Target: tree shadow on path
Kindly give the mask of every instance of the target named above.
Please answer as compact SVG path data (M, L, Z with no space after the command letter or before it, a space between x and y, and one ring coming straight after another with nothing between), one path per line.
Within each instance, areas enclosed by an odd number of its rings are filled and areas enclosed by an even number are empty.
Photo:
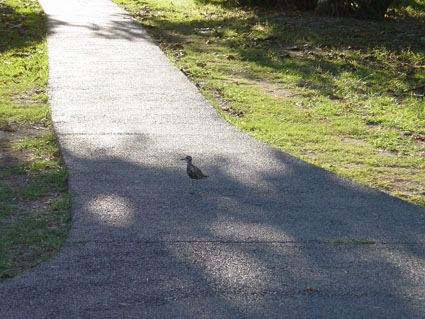
M424 209L349 181L278 151L238 131L224 121L197 91L179 92L180 83L187 84L179 72L165 84L161 82L163 69L143 67L135 71L145 72L145 79L157 75L159 83L152 84L147 94L139 82L133 84L140 90L133 93L131 83L107 83L96 77L100 67L84 78L72 57L59 60L70 62L76 69L75 80L67 73L65 82L59 64L53 64L50 75L63 90L61 95L53 95L51 101L57 108L52 112L68 171L73 199L73 224L69 238L57 255L32 270L5 282L0 287L0 307L5 318L135 317L150 318L319 318L416 318L424 315ZM210 178L199 182L194 196L181 158L189 154ZM126 37L118 31L99 31L105 38ZM51 26L53 38L62 25L56 21L57 26ZM86 32L98 32L91 24ZM110 57L109 64L118 63ZM98 56L92 55L92 65ZM99 80L96 84L89 76ZM172 93L160 89L172 89Z
M88 156L81 157L64 152L70 172L70 184L74 195L73 226L70 237L60 253L34 270L5 283L0 291L2 307L6 312L18 309L23 313L51 316L55 314L99 316L106 311L111 315L153 317L173 316L181 318L281 318L282 314L292 317L362 317L413 318L424 314L423 304L424 218L424 209L343 179L323 170L274 150L250 138L244 142L254 147L238 158L226 151L204 156L201 167L211 176L200 185L195 195L190 194L190 184L179 154L159 153L147 138L140 143L140 136L123 135L119 144L113 146L116 154L131 147L135 154L146 154L137 161L127 161L119 157L101 155L109 146L100 146L85 136ZM255 161L255 153L269 155L268 168ZM375 243L362 243L361 239L374 239Z

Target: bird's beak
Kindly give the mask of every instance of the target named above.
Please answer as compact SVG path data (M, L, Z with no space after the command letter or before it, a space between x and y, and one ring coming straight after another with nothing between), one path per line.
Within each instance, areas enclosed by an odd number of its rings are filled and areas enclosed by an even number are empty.
M184 157L183 159L179 159L182 160L186 160Z

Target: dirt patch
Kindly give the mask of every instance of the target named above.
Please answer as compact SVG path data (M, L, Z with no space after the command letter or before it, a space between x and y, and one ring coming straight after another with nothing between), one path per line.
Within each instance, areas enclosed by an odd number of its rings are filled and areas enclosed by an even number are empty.
M47 129L37 129L26 127L4 130L0 130L0 174L1 180L0 187L0 191L11 191L13 195L9 197L6 195L4 203L13 207L13 214L8 218L1 221L2 224L12 223L30 214L35 210L40 211L45 209L50 205L52 201L49 197L58 197L54 194L46 196L36 197L28 199L20 198L18 189L29 185L34 182L32 177L19 168L19 167L29 163L34 159L34 151L31 149L23 149L17 150L12 145L21 139L33 138L41 136L46 133Z
M243 85L257 87L261 89L265 93L274 97L282 99L290 97L300 96L301 95L299 91L295 89L290 89L282 87L282 84L276 83L271 82L263 79L256 79L233 77L229 80L238 85Z
M311 151L305 150L303 150L298 153L302 156L305 156L312 159L316 158L318 155L318 153Z
M28 149L16 150L12 147L15 141L26 138L32 138L41 136L46 133L46 129L25 128L15 128L8 126L6 129L0 130L0 167L5 168L11 165L14 165L29 161L30 161L34 154L33 151Z
M285 98L298 96L302 95L298 90L294 89L284 88L282 83L272 82L266 79L257 78L253 78L249 76L248 72L244 70L229 70L223 72L231 77L227 81L231 82L237 85L241 85L257 87L261 89L265 93L274 97L283 99Z
M341 139L342 142L355 144L362 145L367 145L368 143L362 140L349 137L345 137Z
M251 85L261 88L263 92L274 97L283 99L284 98L299 96L300 94L296 89L292 89L284 88L280 85L276 83L272 83L264 80L259 79L255 79L253 80L245 80L248 82L245 84L246 83L241 83L241 85Z
M0 254L0 282L13 277L22 271L31 268L49 256L57 249L68 232L70 223L69 208L64 206L66 198L66 189L60 184L61 176L55 177L49 167L38 166L46 161L40 159L38 146L31 146L20 149L13 145L21 141L45 136L50 133L50 129L42 127L40 123L33 123L33 126L19 127L12 123L0 131L0 196L1 202L0 235L6 244L4 250ZM47 180L45 176L52 176L53 180ZM56 159L51 159L56 164Z

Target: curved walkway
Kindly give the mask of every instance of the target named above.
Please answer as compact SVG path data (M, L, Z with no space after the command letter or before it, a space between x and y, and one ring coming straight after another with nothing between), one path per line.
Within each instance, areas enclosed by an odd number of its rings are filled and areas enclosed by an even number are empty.
M73 225L69 238L59 252L48 261L0 286L0 317L5 319L34 318L391 318L425 318L425 210L397 199L351 182L280 152L240 132L225 122L199 92L163 54L146 33L126 12L107 0L40 0L49 18L48 50L50 67L49 86L53 120L69 171L69 181L73 196ZM189 154L210 178L198 182L194 196L181 158ZM374 244L366 244L363 239L374 239Z

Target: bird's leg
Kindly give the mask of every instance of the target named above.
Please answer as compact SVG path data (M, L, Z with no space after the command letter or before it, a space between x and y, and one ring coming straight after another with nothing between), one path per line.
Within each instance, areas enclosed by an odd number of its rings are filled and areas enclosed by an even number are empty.
M195 180L191 179L191 189L190 194L193 195L195 194L194 189L194 181Z

